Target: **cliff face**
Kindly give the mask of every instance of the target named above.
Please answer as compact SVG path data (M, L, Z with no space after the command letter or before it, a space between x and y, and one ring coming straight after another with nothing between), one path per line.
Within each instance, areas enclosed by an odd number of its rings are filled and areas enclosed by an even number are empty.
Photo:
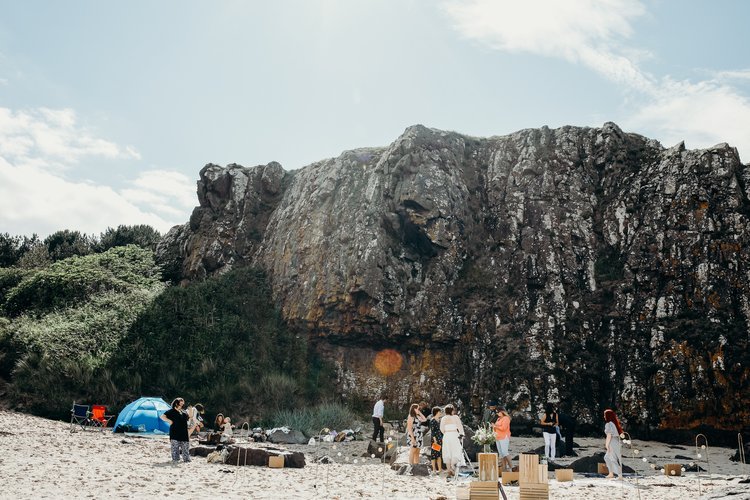
M399 399L496 398L517 409L534 409L547 400L562 400L583 418L598 424L602 408L615 404L631 427L691 427L701 423L731 430L750 419L749 299L748 210L750 167L741 164L736 150L724 144L705 150L687 151L682 144L670 149L608 123L601 128L533 129L501 137L475 138L418 126L411 127L389 147L353 150L287 174L277 163L251 168L208 165L200 171L197 206L188 224L172 229L156 251L174 279L192 280L240 265L258 265L268 271L276 300L289 324L315 338L318 349L337 364L343 394L370 397L386 387ZM395 348L394 369L378 371L372 361L384 348Z

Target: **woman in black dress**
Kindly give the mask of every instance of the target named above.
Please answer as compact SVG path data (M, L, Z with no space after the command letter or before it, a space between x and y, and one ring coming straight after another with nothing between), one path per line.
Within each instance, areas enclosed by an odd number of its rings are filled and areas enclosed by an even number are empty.
M430 421L430 428L432 439L430 456L432 465L432 469L434 473L439 473L442 469L442 453L441 451L443 435L440 429L440 417L442 416L440 407L434 407L432 410L432 418Z

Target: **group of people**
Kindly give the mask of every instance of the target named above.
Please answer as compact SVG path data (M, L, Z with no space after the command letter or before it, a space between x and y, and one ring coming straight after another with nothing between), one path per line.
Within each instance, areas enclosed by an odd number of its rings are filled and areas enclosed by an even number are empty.
M410 404L406 425L407 441L409 448L409 464L418 464L421 450L424 446L424 437L428 430L431 436L430 449L430 456L433 473L439 473L445 463L448 476L455 476L458 467L466 464L464 454L462 442L464 434L464 426L453 405L449 404L443 408L436 406L430 410L426 402ZM374 429L372 438L374 442L379 438L382 443L384 439L384 424L383 419L384 405L388 398L384 397L376 402L373 411L373 419Z
M430 452L433 473L440 472L444 463L450 476L455 475L457 467L465 465L463 446L464 427L453 406L449 404L443 408L436 406L429 412L427 402L411 404L406 425L407 441L410 447L409 464L418 464L425 433L429 430L431 435ZM565 436L566 455L572 455L573 438L576 422L572 417L559 413L552 403L548 403L540 419L545 446L543 455L548 462L556 457L556 439ZM491 425L495 434L495 441L500 461L500 467L508 471L513 470L509 451L511 418L505 406L490 403L483 416L483 420ZM621 450L620 437L623 433L622 427L614 411L606 408L603 415L605 423L604 431L606 436L605 446L606 452L604 457L608 470L608 478L622 475ZM371 439L383 442L384 434L383 416L385 403L388 398L382 397L375 405L373 412L374 433Z
M177 463L181 459L185 462L190 462L189 447L189 439L195 432L199 433L205 426L203 416L205 412L204 406L199 403L185 407L185 400L179 396L172 401L171 408L161 415L161 419L169 424L169 433L172 462ZM221 434L221 442L225 442L232 438L234 426L231 422L231 418L219 413L216 417L214 424L216 433Z

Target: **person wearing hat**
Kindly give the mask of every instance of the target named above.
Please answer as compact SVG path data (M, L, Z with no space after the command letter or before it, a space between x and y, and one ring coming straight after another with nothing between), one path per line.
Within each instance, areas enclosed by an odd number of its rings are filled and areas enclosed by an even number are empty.
M496 406L497 418L493 425L495 434L497 448L500 458L500 467L502 467L504 471L512 471L512 464L509 453L510 427L511 420L506 408L502 405Z

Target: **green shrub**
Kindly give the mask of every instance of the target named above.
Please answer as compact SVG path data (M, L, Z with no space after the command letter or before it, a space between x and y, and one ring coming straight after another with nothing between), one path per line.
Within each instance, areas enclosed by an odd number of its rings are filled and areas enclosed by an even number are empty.
M8 316L16 316L26 311L33 311L38 314L54 308L67 307L82 301L94 294L106 291L125 292L135 287L150 287L159 283L160 276L151 251L132 245L124 247L116 247L104 253L66 259L52 264L47 267L28 274L14 287L7 292L4 307Z
M347 407L338 403L331 402L320 404L311 408L300 408L285 410L280 410L272 414L268 424L274 427L280 427L285 426L302 432L308 437L316 436L325 428L338 430L340 431L349 428L353 428L358 422L357 416Z
M113 404L118 400L107 364L138 315L162 290L162 284L148 289L137 289L127 293L107 292L93 296L89 301L78 306L54 311L39 318L23 315L12 321L12 342L5 341L13 348L13 357L7 362L1 362L0 366L7 372L12 362L12 388L16 401L36 413L48 416L63 416L73 400L91 400L102 403ZM0 334L0 347L4 343Z
M0 268L0 304L6 303L5 302L7 294L14 288L26 277L32 272L30 271L19 268Z
M153 252L131 246L117 248L102 254L68 258L37 270L0 270L0 281L5 307L14 317L0 320L0 376L10 379L9 392L12 401L17 407L47 416L65 416L73 400L85 398L104 403L113 403L118 399L107 364L123 338L140 314L164 289L153 259Z

